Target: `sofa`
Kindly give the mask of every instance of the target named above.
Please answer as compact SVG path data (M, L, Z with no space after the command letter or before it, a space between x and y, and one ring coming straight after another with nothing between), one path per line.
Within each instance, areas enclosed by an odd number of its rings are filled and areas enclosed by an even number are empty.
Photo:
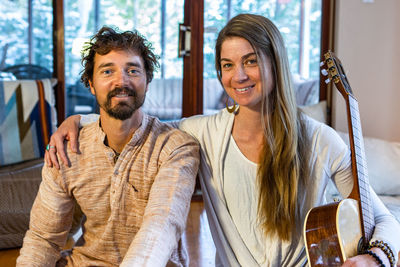
M400 142L393 142L371 137L363 136L365 157L367 164L369 183L388 209L396 218L400 222ZM326 123L326 101L322 101L316 104L302 107L303 111L310 116L322 122ZM333 201L340 196L333 183L329 183L326 192L326 202L328 203ZM348 133L337 131L341 138L349 145L349 137Z
M146 113L157 117L163 120L179 119L181 117L182 97L182 79L175 78L173 79L155 79L150 83L143 109ZM227 96L220 83L217 78L208 78L203 81L204 94L203 95L203 113L208 115L216 112L220 109L224 108ZM293 75L293 80L296 93L296 100L299 105L307 106L318 102L319 88L319 82L316 80L305 80L296 75Z

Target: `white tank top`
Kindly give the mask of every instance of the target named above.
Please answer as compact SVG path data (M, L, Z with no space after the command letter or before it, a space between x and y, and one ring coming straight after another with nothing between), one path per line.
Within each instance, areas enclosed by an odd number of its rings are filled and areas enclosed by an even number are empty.
M251 253L261 266L266 261L265 241L265 237L263 237L262 231L257 220L258 191L256 189L257 164L251 161L244 156L237 145L232 135L229 141L228 147L223 166L224 174L223 188L228 210L241 237Z

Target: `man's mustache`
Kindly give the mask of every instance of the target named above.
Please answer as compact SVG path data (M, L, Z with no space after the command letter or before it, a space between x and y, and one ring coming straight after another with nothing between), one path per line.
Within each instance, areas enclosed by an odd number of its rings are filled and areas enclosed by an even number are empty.
M109 92L107 96L108 99L110 99L115 96L121 94L128 94L126 95L136 97L137 95L136 91L129 87L116 87L116 88Z

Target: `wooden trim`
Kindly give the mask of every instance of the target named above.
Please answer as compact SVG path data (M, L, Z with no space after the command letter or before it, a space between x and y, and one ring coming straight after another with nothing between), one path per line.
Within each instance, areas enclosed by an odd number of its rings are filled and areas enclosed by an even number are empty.
M57 84L55 90L56 103L57 117L58 125L65 119L65 61L64 38L64 11L63 9L64 5L63 0L53 0L53 75L57 80Z
M183 80L182 91L182 117L188 117L194 115L203 113L203 44L204 22L204 0L185 0L184 9L184 25L191 27L191 31L190 54L183 57ZM192 199L201 200L202 196L199 180L198 176L196 180L195 190Z
M321 31L321 47L320 62L324 61L324 54L329 50L334 50L334 43L335 21L335 10L336 0L322 0L322 8ZM327 101L327 121L328 125L332 125L332 116L331 112L332 100L332 83L327 84L325 83L326 77L320 74L320 90L319 99L320 101L325 100Z
M184 56L183 91L182 97L183 101L182 106L182 117L186 117L203 113L203 52L204 12L204 0L186 0L184 7L184 24L190 26L191 26L191 42L190 55Z

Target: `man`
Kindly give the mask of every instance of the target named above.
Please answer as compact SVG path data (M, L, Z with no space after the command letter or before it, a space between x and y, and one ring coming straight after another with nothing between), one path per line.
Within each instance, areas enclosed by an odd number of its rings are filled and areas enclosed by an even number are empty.
M178 265L187 265L187 259L181 248L180 239L184 229L199 163L199 146L191 137L143 113L141 109L149 84L153 77L154 68L158 66L157 59L146 40L136 32L129 32L118 33L109 27L103 27L91 40L82 61L84 68L82 80L95 96L100 108L100 117L98 121L82 128L79 136L80 154L71 153L71 167L61 166L59 170L45 165L42 172L42 182L31 212L30 227L26 234L17 264L19 266L115 266L165 266L169 260ZM72 224L75 207L81 209L84 216L82 227L83 234L69 254L62 257L60 252L65 243Z

